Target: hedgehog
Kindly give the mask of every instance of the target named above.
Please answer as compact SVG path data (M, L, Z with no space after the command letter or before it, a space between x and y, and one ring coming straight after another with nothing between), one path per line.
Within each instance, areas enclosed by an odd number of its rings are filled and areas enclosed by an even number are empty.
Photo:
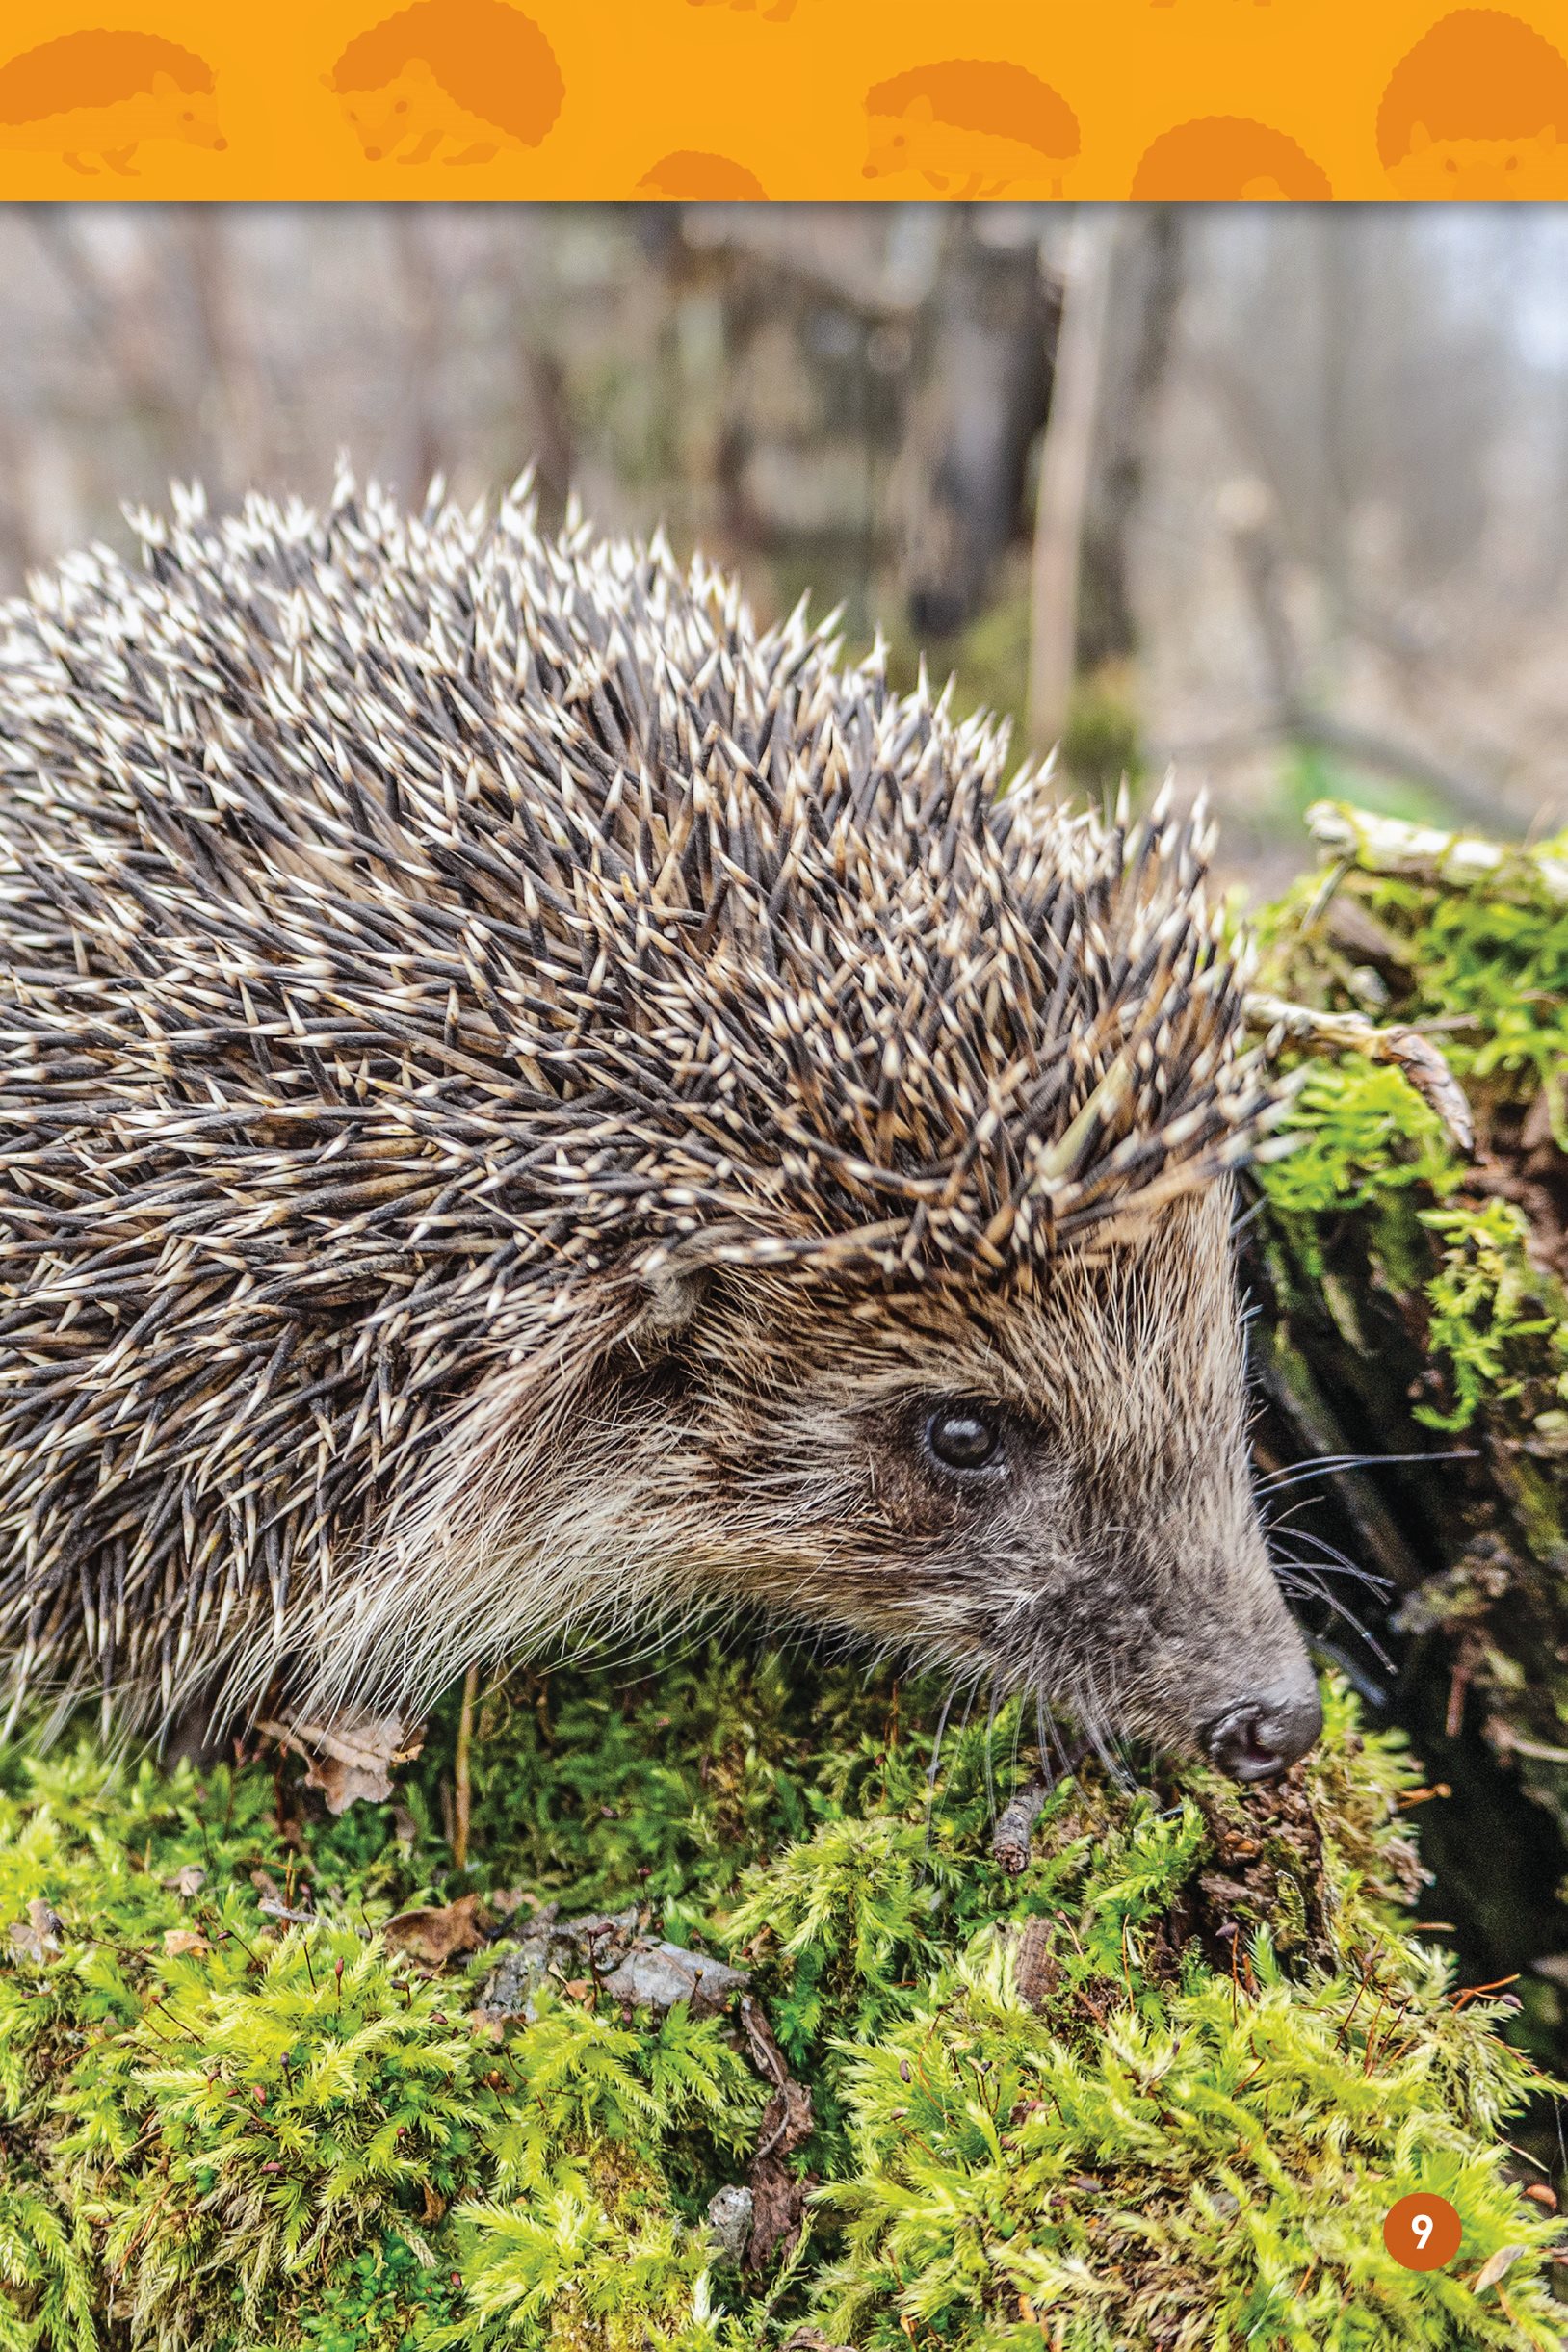
M959 58L910 68L871 87L865 96L869 147L862 176L872 179L904 171L918 172L938 195L964 197L994 196L1021 184L1043 181L1059 196L1065 170L1081 152L1078 117L1058 91L1014 62Z
M71 168L91 176L98 160L122 176L134 176L134 159L141 144L163 138L220 152L227 147L214 109L214 69L204 58L160 35L97 28L65 33L0 63L0 150L40 150L63 155Z
M0 1637L13 1708L97 1698L114 1725L345 1719L380 1706L410 1722L465 1672L640 1641L666 1626L748 1614L946 1672L954 1689L1019 1693L1103 1745L1137 1736L1262 1778L1304 1753L1320 1727L1316 1681L1267 1555L1249 1471L1242 1325L1230 1241L1234 1170L1277 1146L1282 1085L1242 1039L1246 958L1205 896L1211 831L1203 812L1073 813L1043 768L1006 777L1006 727L889 681L884 647L849 664L832 619L758 627L734 583L666 545L598 537L577 512L546 536L523 487L472 511L434 492L420 511L343 475L324 510L256 497L218 519L196 490L135 521L140 560L80 552L0 613Z
M369 161L484 163L507 145L533 147L542 141L557 120L565 90L554 50L538 24L505 0L414 0L349 41L325 81L340 100Z
M1130 196L1134 202L1204 201L1330 200L1333 192L1324 172L1289 135L1250 118L1215 116L1182 122L1159 135L1144 151L1133 178Z

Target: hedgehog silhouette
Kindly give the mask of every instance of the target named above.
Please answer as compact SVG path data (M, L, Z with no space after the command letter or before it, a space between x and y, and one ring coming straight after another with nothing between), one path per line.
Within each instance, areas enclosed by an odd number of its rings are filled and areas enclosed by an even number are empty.
M1152 142L1138 163L1130 193L1133 201L1230 201L1269 193L1284 198L1308 201L1328 200L1333 193L1325 173L1290 136L1248 118L1212 117L1189 120L1163 133Z
M1028 770L1000 797L1006 733L888 686L880 650L854 668L802 614L759 632L732 584L664 547L539 533L527 504L409 512L343 480L327 513L254 499L222 521L188 494L168 522L142 516L143 569L86 551L4 610L0 664L0 1648L16 1691L100 1692L124 1721L164 1722L187 1701L227 1717L257 1704L420 1706L464 1665L619 1635L670 1611L754 1607L1058 1699L1125 1730L1206 1745L1243 1778L1279 1766L1315 1735L1316 1689L1265 1550L1247 1464L1243 1339L1229 1248L1228 1171L1258 1148L1281 1099L1241 1039L1244 965L1203 896L1207 826L1160 803L1135 827L1073 814Z
M1047 173L1056 183L1064 165L1080 153L1080 127L1074 111L1053 87L1011 61L951 59L908 69L871 87L864 100L871 141L865 177L914 170L946 195L970 196L1001 193L1020 180Z
M216 76L205 59L161 36L136 31L86 29L67 33L13 57L0 65L0 146L43 148L62 153L84 169L87 155L100 156L118 170L126 170L141 142L163 137L222 151L226 144L211 110Z
M729 158L705 151L678 150L665 155L648 168L638 184L638 194L659 199L674 201L765 201L768 194L752 172Z
M1448 14L1428 29L1393 69L1379 108L1375 132L1379 154L1398 192L1412 196L1560 196L1568 179L1568 64L1558 47L1509 13L1489 9L1463 9Z
M418 0L376 24L348 43L326 81L344 104L371 159L428 160L445 135L478 125L522 146L536 146L555 123L563 96L563 83L553 49L537 23L504 0ZM483 161L498 150L495 141L480 137L450 160Z

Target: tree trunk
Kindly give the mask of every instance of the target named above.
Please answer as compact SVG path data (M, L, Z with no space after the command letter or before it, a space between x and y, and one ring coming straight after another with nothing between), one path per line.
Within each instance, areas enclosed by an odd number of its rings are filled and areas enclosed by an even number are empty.
M1132 537L1141 501L1181 302L1185 264L1183 217L1179 207L1163 204L1124 223L1109 300L1108 358L1103 370L1080 559L1076 622L1076 664L1079 674L1091 674L1108 663L1131 661L1138 644L1132 591Z
M1104 367L1112 266L1121 224L1114 207L1085 207L1074 221L1065 277L1062 320L1039 479L1032 562L1028 729L1032 745L1048 750L1059 738L1065 725L1076 670L1081 563Z
M920 639L951 637L981 611L997 561L1018 533L1028 456L1050 401L1057 305L1042 268L1036 236L1005 236L998 222L980 229L972 206L954 206L946 224L948 243L921 336L919 380L901 463L903 546L902 588L911 628Z

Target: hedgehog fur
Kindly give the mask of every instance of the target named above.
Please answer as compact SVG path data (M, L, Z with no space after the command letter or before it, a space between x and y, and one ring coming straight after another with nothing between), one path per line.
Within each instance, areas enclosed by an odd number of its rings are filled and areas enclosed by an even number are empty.
M140 568L98 547L66 560L0 618L0 1638L14 1693L100 1691L124 1720L162 1722L195 1694L221 1713L251 1707L302 1660L336 1691L431 1689L465 1662L697 1599L637 1518L635 1447L614 1485L616 1411L588 1374L613 1358L637 1410L717 1284L743 1351L773 1313L897 1314L904 1354L933 1317L975 1328L1071 1294L1180 1353L1187 1312L1107 1303L1147 1237L1167 1234L1173 1300L1198 1247L1223 1255L1223 1176L1258 1148L1279 1094L1239 1044L1244 974L1203 893L1206 825L1161 801L1136 825L1069 813L1040 774L1004 782L1005 730L888 686L881 651L848 668L828 626L756 628L735 587L704 565L568 525L544 536L522 491L490 513L432 499L419 514L342 477L327 511L252 497L223 520L184 492L167 520L139 515ZM498 1568L496 1530L550 1455L568 1457L550 1513ZM1228 1336L1212 1409L1226 1461L1241 1448L1239 1359ZM826 1618L798 1543L764 1597ZM608 1429L611 1471L591 1504L572 1487L569 1456ZM901 1471L897 1486L913 1552L931 1554L936 1521ZM1294 1635L1260 1586L1247 1616L1290 1666ZM688 1409L647 1451L650 1512ZM591 1598L571 1587L595 1552L621 1563Z

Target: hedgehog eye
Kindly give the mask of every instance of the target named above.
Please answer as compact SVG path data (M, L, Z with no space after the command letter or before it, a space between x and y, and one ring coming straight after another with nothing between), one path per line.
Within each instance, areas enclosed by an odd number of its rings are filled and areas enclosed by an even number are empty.
M925 1445L931 1457L944 1469L960 1473L973 1473L987 1470L997 1463L1002 1442L996 1419L981 1406L966 1402L939 1406L929 1417L925 1428Z

